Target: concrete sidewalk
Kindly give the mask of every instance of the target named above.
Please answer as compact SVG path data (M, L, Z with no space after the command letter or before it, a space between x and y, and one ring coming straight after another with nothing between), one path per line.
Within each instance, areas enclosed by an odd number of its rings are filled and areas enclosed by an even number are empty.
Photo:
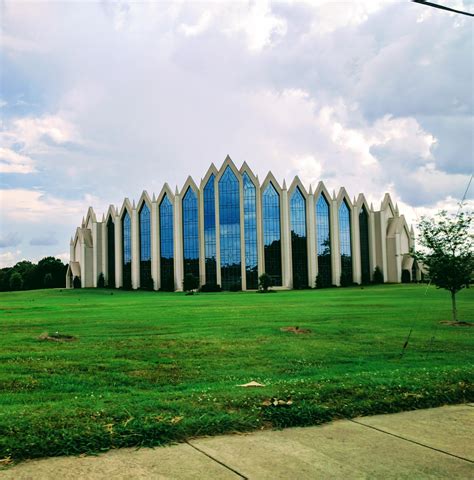
M188 443L155 449L126 449L111 451L97 457L64 457L27 461L7 470L0 471L0 479L18 480L69 479L245 479L357 479L361 478L384 479L425 479L430 478L457 479L474 479L474 403L394 414L343 420L316 427L287 429L282 431L264 431L242 435L230 435L192 440Z

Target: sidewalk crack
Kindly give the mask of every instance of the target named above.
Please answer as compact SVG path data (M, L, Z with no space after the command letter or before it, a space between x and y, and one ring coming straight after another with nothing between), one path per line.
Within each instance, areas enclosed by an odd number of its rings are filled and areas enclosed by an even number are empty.
M185 442L184 442L197 451L201 453L209 458L227 469L237 475L242 479L246 480L250 480L245 476L241 474L241 473L229 466L217 459L203 450L190 443L189 441L185 440Z
M411 439L406 438L391 432L378 428L377 427L360 422L353 419L348 420L352 422L365 427L370 428L377 431L400 439L438 452L470 463L474 463L474 461L464 457L424 444Z

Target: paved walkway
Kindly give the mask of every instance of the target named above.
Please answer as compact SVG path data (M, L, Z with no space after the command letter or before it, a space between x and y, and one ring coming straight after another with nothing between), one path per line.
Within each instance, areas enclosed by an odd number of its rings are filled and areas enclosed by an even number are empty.
M287 429L282 431L265 431L242 435L230 435L198 439L171 447L115 450L96 457L64 457L27 461L0 473L1 480L98 479L263 479L385 479L474 479L474 403L394 414L343 420L316 427Z

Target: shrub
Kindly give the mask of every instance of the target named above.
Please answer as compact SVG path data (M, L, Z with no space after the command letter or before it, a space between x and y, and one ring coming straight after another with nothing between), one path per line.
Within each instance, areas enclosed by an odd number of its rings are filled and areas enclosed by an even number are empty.
M409 270L405 269L402 270L401 278L401 282L404 283L411 283L411 275Z
M220 285L218 284L213 283L209 283L201 286L200 291L203 292L221 292L222 290Z
M352 285L353 284L352 277L351 273L345 272L343 272L340 277L340 286L343 287L347 287Z
M73 288L78 289L82 288L81 281L80 277L76 276L74 276L73 281Z
M271 276L266 273L263 273L263 274L259 276L259 287L262 291L267 292L269 288L273 284Z
M20 273L16 272L14 272L11 276L9 282L10 290L14 291L17 290L21 290L23 286L23 279Z
M186 292L190 292L199 288L199 280L196 276L191 273L187 273L184 277L183 282L183 290Z
M51 273L46 273L48 274L45 274L43 282L45 288L53 288L53 277Z
M383 284L384 282L383 274L380 268L381 267L376 266L374 270L373 277L373 284Z
M141 288L145 290L152 291L154 290L154 282L153 277L149 276L145 279L144 280L143 285L141 285Z
M101 272L98 277L97 287L100 288L105 288L105 281L104 274Z
M242 289L241 284L240 282L236 282L232 284L231 284L229 288L229 291L234 292L241 291Z

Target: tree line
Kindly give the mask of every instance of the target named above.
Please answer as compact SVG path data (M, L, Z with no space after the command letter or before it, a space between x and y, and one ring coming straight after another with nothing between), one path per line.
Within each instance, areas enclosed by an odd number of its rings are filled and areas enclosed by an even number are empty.
M58 288L65 287L65 279L67 267L60 259L49 256L42 259L36 264L32 262L24 260L19 262L12 267L8 267L0 269L0 291L7 291L28 290L48 288Z

